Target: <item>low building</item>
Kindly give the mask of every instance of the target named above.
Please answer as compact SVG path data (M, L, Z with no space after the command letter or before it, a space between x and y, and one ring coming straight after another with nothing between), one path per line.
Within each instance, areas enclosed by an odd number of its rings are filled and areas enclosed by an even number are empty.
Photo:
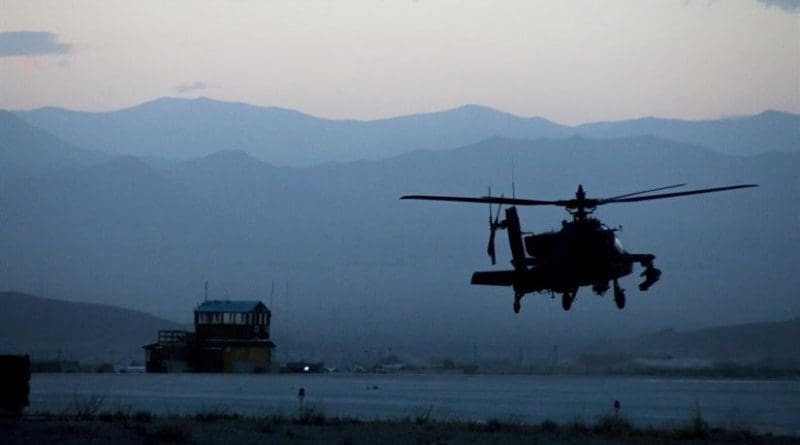
M236 372L240 373L269 372L272 360L272 351L275 346L270 339L269 331L271 319L271 310L260 301L247 301L213 300L203 302L194 310L194 332L170 330L159 331L157 342L144 346L146 353L146 372Z
M147 372L183 372L193 370L191 367L195 361L194 357L197 353L198 345L195 339L195 334L191 332L176 330L160 330L158 333L158 338L157 342L144 346L146 353L146 363L145 367Z
M28 355L0 355L0 411L7 411L15 415L21 414L25 407L29 406L29 401L31 370L31 363Z

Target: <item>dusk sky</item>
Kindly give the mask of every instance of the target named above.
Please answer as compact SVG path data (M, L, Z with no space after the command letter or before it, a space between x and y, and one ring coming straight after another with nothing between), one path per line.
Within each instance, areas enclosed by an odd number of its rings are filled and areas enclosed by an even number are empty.
M485 105L523 116L540 116L567 124L650 116L696 119L758 113L768 108L800 113L800 1L761 0L591 1L311 1L62 1L0 0L0 109L24 109L53 106L96 112L128 107L163 96L211 98L296 109L319 117L371 119L446 109L469 103Z

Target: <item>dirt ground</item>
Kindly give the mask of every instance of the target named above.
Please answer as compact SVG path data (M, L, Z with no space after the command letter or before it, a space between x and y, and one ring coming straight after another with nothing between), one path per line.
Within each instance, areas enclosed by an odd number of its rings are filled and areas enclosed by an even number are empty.
M224 418L186 417L156 418L148 416L129 417L99 416L90 420L52 416L33 416L22 419L0 419L0 443L6 445L50 443L59 444L87 444L110 445L177 443L206 444L331 444L341 445L374 444L454 445L459 444L646 444L661 443L668 444L800 444L800 437L755 436L750 434L714 431L704 432L641 430L624 427L605 428L548 424L533 426L512 425L491 422L481 423L404 421L400 422L367 422L321 419L262 419L230 417Z

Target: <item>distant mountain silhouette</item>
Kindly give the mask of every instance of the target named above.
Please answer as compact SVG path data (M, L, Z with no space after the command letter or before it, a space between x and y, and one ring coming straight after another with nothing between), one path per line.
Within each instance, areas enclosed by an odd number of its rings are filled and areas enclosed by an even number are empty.
M776 111L767 111L753 116L715 120L693 121L649 118L624 121L587 124L576 127L576 132L586 137L599 138L614 138L649 135L671 140L708 147L720 152L735 155L752 155L770 151L791 152L800 151L800 115Z
M77 360L87 363L104 363L127 364L134 360L143 363L144 353L141 346L155 340L158 329L178 329L183 327L173 322L141 312L107 305L69 302L12 292L0 292L0 303L4 307L0 314L0 352L5 353L28 353L35 360ZM194 308L186 308L189 313Z
M699 147L648 137L597 140L575 137L553 140L493 139L451 150L422 150L383 160L321 165L311 168L274 167L241 151L227 151L188 161L162 164L125 158L43 177L11 180L0 191L4 219L0 239L0 282L8 289L34 291L43 285L48 295L134 307L179 320L199 301L203 280L210 280L212 297L268 299L273 281L278 284L274 300L274 330L279 356L306 351L306 357L337 348L374 353L376 347L405 348L426 357L449 354L471 358L473 343L487 354L548 354L556 343L564 355L598 339L669 326L684 329L757 320L775 320L800 311L797 298L800 233L795 203L800 201L800 153L771 153L750 157L727 156ZM608 226L625 225L621 237L629 251L655 254L663 279L647 293L636 292L636 277L625 278L629 304L619 312L610 300L581 291L569 314L546 295L526 297L521 315L513 315L511 290L469 286L472 271L492 269L485 254L488 233L485 206L399 201L400 195L416 193L482 195L491 184L495 194L510 195L510 155L515 159L517 196L546 199L570 198L581 183L590 197L610 196L684 181L698 187L754 182L761 188L671 200L605 206L596 213ZM520 209L523 230L539 232L556 228L567 215L559 209ZM496 270L508 266L507 245L500 241Z
M66 167L84 166L98 163L110 158L105 154L100 152L85 150L69 144L46 132L31 125L9 112L0 110L0 177L4 178L36 175L49 172Z
M421 149L450 149L474 143L496 136L511 138L563 138L575 135L592 137L615 138L649 135L707 147L726 154L755 154L770 151L800 151L800 116L779 112L766 112L753 117L693 122L650 118L630 121L590 124L572 127L557 124L541 118L523 118L482 106L470 105L444 111L369 121L323 119L286 109L217 101L205 98L193 99L164 98L114 112L90 113L51 108L14 112L20 118L77 146L117 154L188 159L204 156L223 150L242 150L257 158L279 166L307 166L325 163L380 159Z

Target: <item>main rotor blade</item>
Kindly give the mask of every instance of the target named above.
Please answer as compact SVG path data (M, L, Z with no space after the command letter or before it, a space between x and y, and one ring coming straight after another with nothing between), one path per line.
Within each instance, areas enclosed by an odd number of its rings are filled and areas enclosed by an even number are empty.
M629 197L646 193L649 193L674 188L685 186L687 184L676 184L657 188L648 190L631 193L616 196L608 198L600 199L599 202L601 204L604 202Z
M451 196L429 195L407 195L400 198L401 199L423 200L436 201L458 202L475 203L486 203L512 205L534 206L539 205L551 205L562 206L566 205L567 201L548 201L524 199L519 199L499 197L467 197Z
M618 203L627 202L635 202L651 200L671 198L675 197L691 195L717 192L744 188L757 187L759 186L756 184L744 184L739 185L711 188L679 192L667 193L647 196L623 198L602 200L598 204Z

